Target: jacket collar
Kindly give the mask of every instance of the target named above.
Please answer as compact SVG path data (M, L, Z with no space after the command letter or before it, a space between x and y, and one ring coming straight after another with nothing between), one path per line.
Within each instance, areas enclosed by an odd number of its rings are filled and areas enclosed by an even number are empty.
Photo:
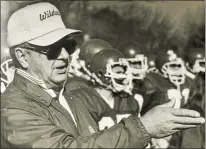
M51 103L52 99L53 99L51 95L50 95L40 87L34 83L30 81L24 77L20 75L16 72L15 73L13 83L24 91L30 95L37 101L42 103L47 106L49 106Z

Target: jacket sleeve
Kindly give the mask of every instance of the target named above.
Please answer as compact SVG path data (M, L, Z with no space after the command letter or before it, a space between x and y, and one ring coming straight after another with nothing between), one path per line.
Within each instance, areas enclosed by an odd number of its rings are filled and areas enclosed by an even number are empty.
M29 108L19 107L8 107L6 108L2 108L1 113L1 119L2 117L1 126L1 132L4 138L10 143L12 147L23 148L85 148L140 148L145 147L150 140L150 137L146 131L140 120L136 116L131 116L126 119L122 120L119 124L115 125L110 128L106 130L95 133L90 136L84 137L81 136L75 137L71 134L63 129L57 126L45 115L39 114L30 110L26 110Z

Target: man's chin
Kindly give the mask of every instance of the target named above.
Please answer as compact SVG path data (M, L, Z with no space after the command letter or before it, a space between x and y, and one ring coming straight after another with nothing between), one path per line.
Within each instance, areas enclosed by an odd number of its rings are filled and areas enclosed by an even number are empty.
M53 82L59 86L62 86L65 82L67 79L67 75L63 75L56 77Z

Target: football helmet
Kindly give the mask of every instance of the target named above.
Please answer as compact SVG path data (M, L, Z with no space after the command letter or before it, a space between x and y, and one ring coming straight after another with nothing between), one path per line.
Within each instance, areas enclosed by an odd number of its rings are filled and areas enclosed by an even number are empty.
M111 48L111 45L107 42L103 40L99 39L90 39L84 43L80 48L79 58L80 60L84 60L86 62L86 66L89 68L90 67L90 63L92 59L93 56L97 53L106 48Z
M153 72L154 73L158 73L158 68L157 70L155 62L156 56L155 54L150 52L151 53L147 53L146 56L148 60L147 63L148 61L148 66L147 73Z
M190 71L194 73L205 72L205 49L203 48L188 48L190 49L186 50L185 61L187 67Z
M96 82L104 87L108 89L110 89L115 92L124 91L130 94L131 94L131 90L133 89L132 77L132 73L128 62L121 58L124 58L124 55L116 49L110 48L111 49L106 49L99 52L94 56L91 62L91 67L90 67L92 74L93 72L93 77L95 81Z
M142 51L143 51L143 48L139 43L132 41L128 42L126 42L120 45L119 47L119 51L123 53L127 61L128 61L131 68L133 74L133 78L136 79L142 79L146 76L146 72L148 68L147 59L147 57L145 57Z
M176 55L173 50L168 50L167 53L165 52L164 51L158 54L155 61L156 66L160 73L161 74L166 78L169 78L170 81L177 86L179 86L185 82L185 77L186 69L183 60Z
M13 66L12 59L8 59L6 60L2 63L1 64L1 84L3 85L1 89L1 92L5 91L6 87L12 82L14 77L15 67Z
M111 48L111 45L107 42L103 40L99 39L90 39L86 41L85 41L81 47L80 48L79 58L79 62L82 68L87 75L91 76L90 69L90 64L92 59L95 54L106 48Z

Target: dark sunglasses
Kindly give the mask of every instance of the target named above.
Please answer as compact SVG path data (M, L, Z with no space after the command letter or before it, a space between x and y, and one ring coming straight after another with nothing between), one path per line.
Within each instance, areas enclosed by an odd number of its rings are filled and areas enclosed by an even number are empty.
M74 53L76 45L76 41L73 39L63 39L65 40L61 40L51 45L47 46L39 46L28 43L25 43L23 46L23 48L25 48L36 52L42 54L46 55L48 59L55 59L60 55L62 48L66 48L65 49L68 53L70 55Z

